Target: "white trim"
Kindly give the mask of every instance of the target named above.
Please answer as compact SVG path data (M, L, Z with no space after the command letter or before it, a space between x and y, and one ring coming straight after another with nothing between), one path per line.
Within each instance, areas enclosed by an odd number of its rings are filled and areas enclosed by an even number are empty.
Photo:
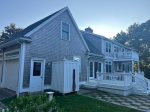
M23 90L23 82L24 68L25 58L26 44L24 43L21 44L20 52L19 65L19 71L18 84L17 96L19 96L19 92L20 94Z
M86 43L78 27L70 11L68 7L67 6L67 11L68 11L71 18L74 24L76 29L77 29L77 33L78 32L80 36L82 41L83 41L83 43L87 49L89 51L90 51L87 44Z
M45 71L45 59L41 58L32 58L31 61L30 73L30 77L29 88L29 92L31 92L31 82L30 84L31 80L32 77L31 77L33 74L33 66L34 62L38 61L42 63L42 77L41 75L42 78L41 91L44 91L44 85Z

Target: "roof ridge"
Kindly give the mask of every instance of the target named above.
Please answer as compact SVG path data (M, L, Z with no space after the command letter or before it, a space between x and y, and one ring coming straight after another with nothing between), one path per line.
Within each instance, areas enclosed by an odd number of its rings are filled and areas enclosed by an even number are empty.
M64 10L68 9L68 7L65 7L61 9L43 18L39 20L38 21L31 24L19 32L18 32L13 35L8 39L7 39L3 42L1 43L4 43L17 38L24 37L24 35L28 33L43 23L47 20L55 15L61 11Z
M87 31L80 30L81 32L82 34L82 32L90 35L96 36L96 38L102 38L112 42L119 45L124 47L128 49L132 49L114 40L112 40L104 36L93 33L85 32Z
M100 35L95 33L91 33L81 30L80 31L84 33L85 33L96 36L101 38L102 37L108 39L108 38L102 35Z

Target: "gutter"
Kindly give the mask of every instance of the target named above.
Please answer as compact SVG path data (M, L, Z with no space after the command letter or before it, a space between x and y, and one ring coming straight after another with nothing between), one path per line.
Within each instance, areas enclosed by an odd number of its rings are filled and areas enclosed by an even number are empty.
M17 42L21 43L19 42L23 43L21 42L27 42L28 43L32 42L31 38L27 38L21 37L19 38L17 38L13 40L9 41L5 43L3 43L0 45L0 49L2 49L6 47L8 47L12 45L19 43Z
M92 53L89 53L89 55L97 56L100 57L104 57L104 55L100 55Z

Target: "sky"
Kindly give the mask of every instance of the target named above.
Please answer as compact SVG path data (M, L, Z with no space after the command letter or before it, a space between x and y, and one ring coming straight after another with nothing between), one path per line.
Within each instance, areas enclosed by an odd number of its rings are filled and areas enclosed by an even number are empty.
M134 23L141 23L146 22L149 18L150 20L150 0L0 0L0 31L2 31L3 30L5 26L9 25L10 23L14 23L19 27L24 28L37 21L47 16L64 7L68 6L78 26L81 30L83 30L88 27L92 28L94 33L105 36L109 38L111 38L121 31L121 30L126 31L127 28Z

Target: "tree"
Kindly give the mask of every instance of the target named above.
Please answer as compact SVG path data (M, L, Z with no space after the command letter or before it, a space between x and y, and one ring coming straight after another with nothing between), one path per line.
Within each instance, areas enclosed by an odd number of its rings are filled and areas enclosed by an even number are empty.
M114 38L114 40L119 42L134 49L138 52L140 53L140 58L142 65L142 70L146 73L146 77L149 77L150 79L150 63L149 65L150 61L150 20L149 20L144 23L140 24L134 23L134 24L129 26L126 32L121 31L121 32L117 34Z
M118 41L120 43L125 44L127 42L128 38L127 34L124 32L122 31L115 36L117 37L114 37L114 40Z
M13 23L9 24L11 25L6 26L2 32L1 31L0 40L2 42L12 37L14 37L12 36L16 34L16 33L21 31L22 29L21 28L17 28L15 24Z

